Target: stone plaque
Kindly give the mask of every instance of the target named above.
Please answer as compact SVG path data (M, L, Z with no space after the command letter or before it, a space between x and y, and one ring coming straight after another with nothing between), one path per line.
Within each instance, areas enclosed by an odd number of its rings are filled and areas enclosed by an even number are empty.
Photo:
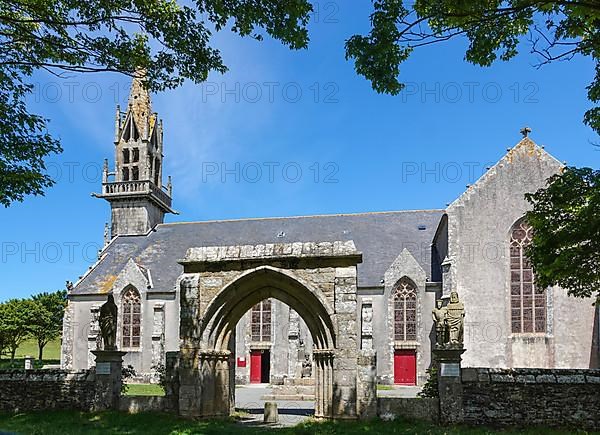
M98 362L96 365L96 374L103 375L110 375L111 373L111 366L110 362Z
M441 367L440 374L443 377L459 377L460 375L460 365L457 363L441 363Z

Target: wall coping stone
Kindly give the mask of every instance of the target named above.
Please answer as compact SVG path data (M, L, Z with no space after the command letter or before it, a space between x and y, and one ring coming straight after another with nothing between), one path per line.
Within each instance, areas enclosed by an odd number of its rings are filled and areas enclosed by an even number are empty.
M182 264L193 263L234 261L273 258L288 258L295 257L299 258L322 257L357 257L362 255L356 248L355 243L352 240L348 241L318 242L269 243L265 244L195 247L189 248L184 259L178 262Z

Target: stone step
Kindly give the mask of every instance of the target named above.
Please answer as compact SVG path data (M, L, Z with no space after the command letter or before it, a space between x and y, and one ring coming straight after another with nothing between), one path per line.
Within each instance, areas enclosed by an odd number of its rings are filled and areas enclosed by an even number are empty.
M285 378L284 383L284 385L288 386L294 386L296 385L301 386L314 386L315 384L315 379L313 378Z
M289 385L282 386L274 386L272 390L272 394L277 395L314 395L315 390L315 386L309 386L295 385L297 386Z
M261 396L261 400L271 401L275 400L284 401L315 401L315 397L313 393L313 395L282 395L271 394L267 395Z

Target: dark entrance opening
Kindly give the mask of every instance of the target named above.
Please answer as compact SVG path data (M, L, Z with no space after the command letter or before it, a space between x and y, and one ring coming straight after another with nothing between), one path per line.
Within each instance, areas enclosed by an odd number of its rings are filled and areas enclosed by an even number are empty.
M262 355L261 362L261 383L270 383L270 351L268 350L264 350Z

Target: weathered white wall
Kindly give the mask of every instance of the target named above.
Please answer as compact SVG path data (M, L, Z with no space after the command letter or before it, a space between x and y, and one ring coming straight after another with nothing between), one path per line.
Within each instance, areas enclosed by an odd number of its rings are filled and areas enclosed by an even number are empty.
M450 272L451 286L443 286L446 294L452 289L457 291L466 308L464 365L474 367L589 367L592 343L593 317L594 312L590 301L576 300L567 296L565 290L547 291L547 334L512 334L510 323L509 243L511 226L531 208L523 195L545 186L548 178L559 171L563 165L526 137L447 209L448 221Z

